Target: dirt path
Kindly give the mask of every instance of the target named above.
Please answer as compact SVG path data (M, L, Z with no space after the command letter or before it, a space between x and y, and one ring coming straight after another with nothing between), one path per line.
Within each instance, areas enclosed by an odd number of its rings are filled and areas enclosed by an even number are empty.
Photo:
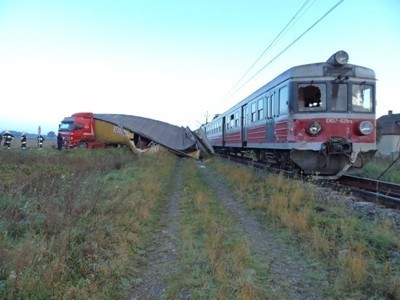
M208 183L214 190L223 205L227 208L237 221L237 225L244 232L246 237L250 242L253 255L256 255L260 261L264 261L264 265L268 265L269 273L273 279L265 283L272 291L276 291L277 295L285 295L287 299L319 299L323 298L322 288L328 283L323 279L319 279L314 278L316 273L319 273L319 278L325 278L324 274L317 272L302 255L301 253L289 247L279 240L273 230L260 223L249 211L243 204L235 200L231 192L225 184L208 167L203 167L204 173Z
M146 254L146 268L143 274L138 278L136 278L131 299L164 299L167 287L164 280L165 276L172 276L177 272L173 268L173 262L176 258L177 253L177 240L179 233L178 209L181 199L180 193L182 185L182 175L181 168L184 161L179 160L175 174L174 183L175 188L173 193L170 197L170 201L167 205L164 213L161 217L162 226L164 229L154 234L151 245Z
M273 293L272 297L279 298L284 295L286 299L319 299L323 298L322 290L326 283L324 274L316 270L303 258L301 253L289 247L281 242L274 231L268 228L257 220L242 203L235 200L230 190L208 167L201 165L203 171L208 184L213 189L223 205L227 208L234 218L238 229L244 233L245 237L251 244L251 251L258 261L267 268L268 278L262 286ZM177 257L178 239L180 228L178 210L181 201L182 177L182 165L185 160L180 160L177 167L174 180L175 187L164 213L161 217L162 229L154 234L151 245L145 255L145 269L135 281L131 299L166 299L167 285L164 279L169 277L169 281L179 272L173 267L179 265L176 261ZM189 299L189 295L181 295L180 299ZM317 279L315 274L319 274Z

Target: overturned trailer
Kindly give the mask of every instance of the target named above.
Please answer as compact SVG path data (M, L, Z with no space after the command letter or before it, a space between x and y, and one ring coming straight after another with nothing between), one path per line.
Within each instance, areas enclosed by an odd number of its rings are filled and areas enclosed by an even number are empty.
M120 114L95 114L88 112L74 114L70 117L64 118L60 125L59 130L64 142L64 147L69 148L77 147L92 148L101 147L109 145L116 145L125 144L136 153L144 153L166 149L182 156L189 156L199 159L207 157L213 153L213 148L208 143L202 132L192 131L187 127L180 127L164 122L147 118L136 116Z

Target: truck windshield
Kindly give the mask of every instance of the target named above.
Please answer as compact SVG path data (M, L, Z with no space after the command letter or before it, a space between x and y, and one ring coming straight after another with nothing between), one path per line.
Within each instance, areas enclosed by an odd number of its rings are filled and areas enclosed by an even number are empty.
M63 122L60 124L59 131L72 131L73 127L73 123L69 123Z

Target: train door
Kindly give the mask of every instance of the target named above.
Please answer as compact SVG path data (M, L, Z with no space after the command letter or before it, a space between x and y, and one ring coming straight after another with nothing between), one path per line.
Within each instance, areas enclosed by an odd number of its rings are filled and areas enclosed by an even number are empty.
M226 118L227 117L223 116L222 121L222 144L223 148L225 146L226 136Z
M247 109L247 104L243 106L242 105L241 117L241 121L242 139L242 147L247 147L247 129L248 119L247 121L248 115Z
M274 121L275 107L276 105L274 99L274 94L272 93L268 96L267 101L267 115L266 134L266 139L267 143L270 143L274 142L274 136L275 138L274 129Z

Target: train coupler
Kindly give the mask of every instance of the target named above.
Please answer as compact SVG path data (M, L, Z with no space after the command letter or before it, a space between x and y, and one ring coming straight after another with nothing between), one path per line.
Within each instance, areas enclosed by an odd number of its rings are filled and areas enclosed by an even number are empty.
M322 144L320 152L321 152L327 155L336 154L340 154L351 155L353 151L352 143L349 139L338 137L332 137L330 140Z

